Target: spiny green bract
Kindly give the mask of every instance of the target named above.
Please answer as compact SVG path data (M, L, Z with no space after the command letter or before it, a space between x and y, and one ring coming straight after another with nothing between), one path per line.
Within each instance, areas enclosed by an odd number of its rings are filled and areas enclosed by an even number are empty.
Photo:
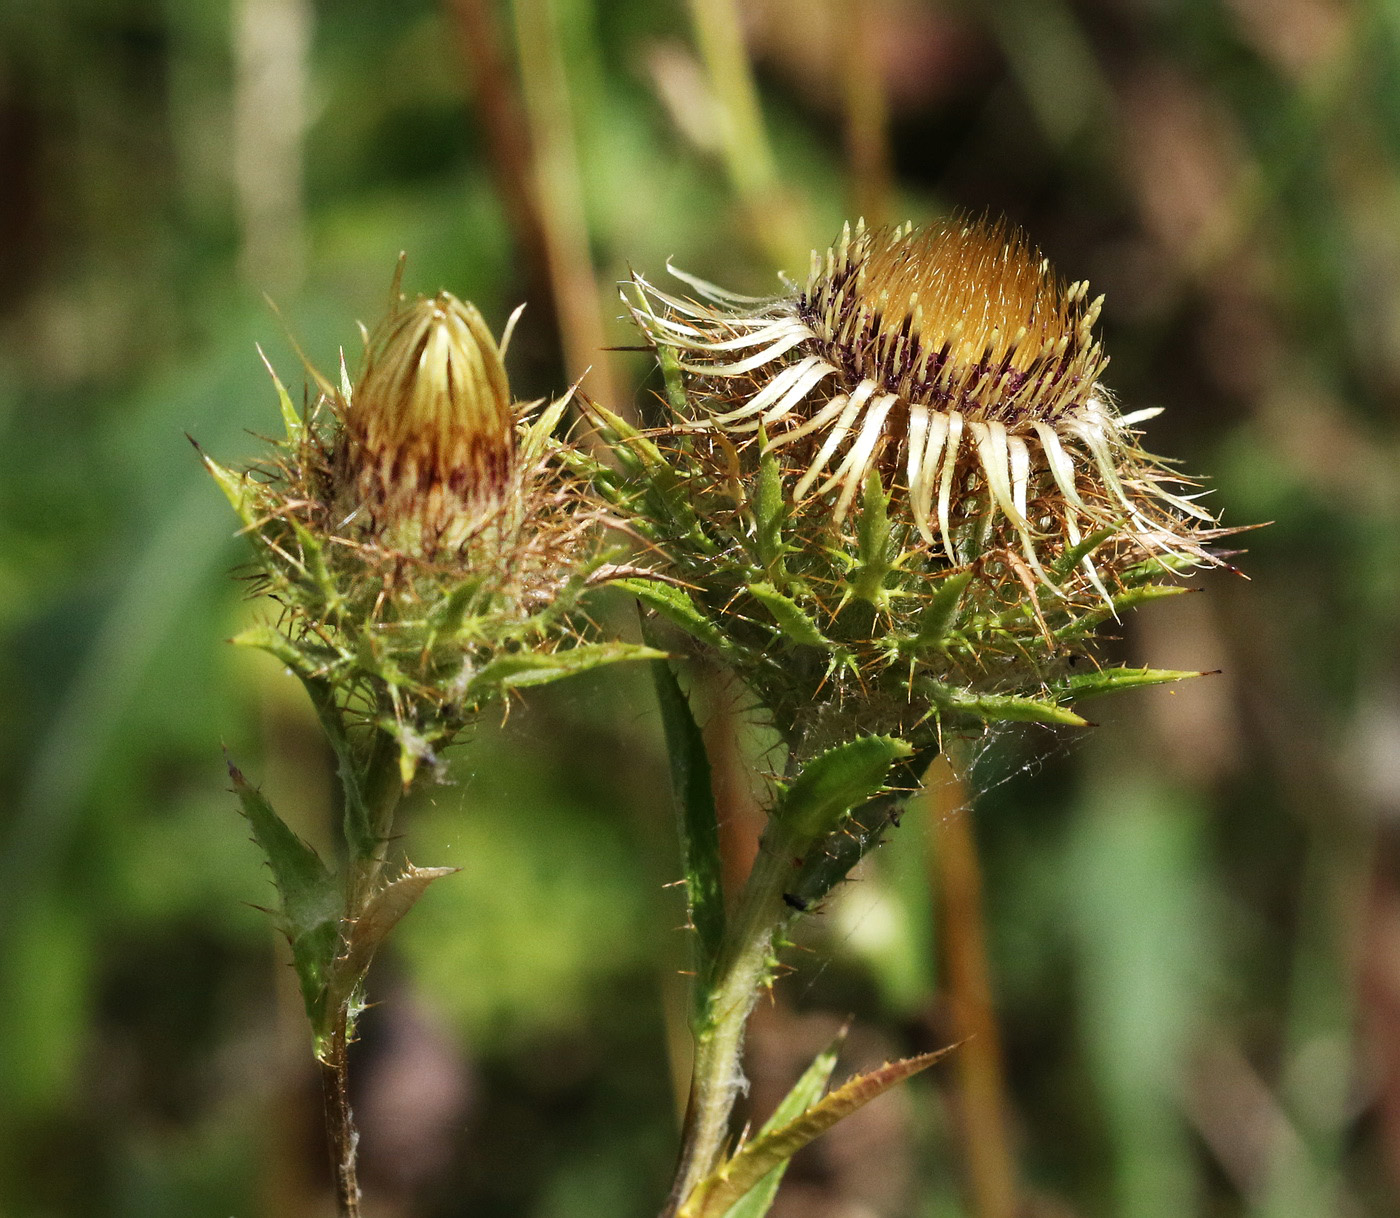
M1027 566L1014 531L967 495L951 515L959 553L973 556L956 566L923 537L908 514L894 511L877 475L868 477L858 511L841 523L821 497L794 504L778 487L789 475L762 437L737 445L717 431L642 433L601 407L589 405L595 423L613 445L620 468L591 470L601 493L651 547L655 577L622 581L645 606L738 672L754 693L799 759L859 734L886 733L922 746L936 742L940 730L1008 720L1084 725L1071 702L1123 686L1170 681L1196 674L1168 670L1100 668L1090 650L1093 630L1133 604L1186 591L1170 578L1188 562L1147 555L1129 539L1103 529L1053 557L1045 566L1053 587ZM1109 595L1090 581L1083 559L1090 555Z

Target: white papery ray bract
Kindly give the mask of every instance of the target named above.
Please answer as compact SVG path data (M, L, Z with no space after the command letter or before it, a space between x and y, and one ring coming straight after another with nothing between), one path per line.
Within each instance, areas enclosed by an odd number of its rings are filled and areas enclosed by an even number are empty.
M844 520L873 469L889 490L903 490L913 522L927 543L941 546L950 563L961 562L953 521L968 515L963 498L972 490L1014 529L1029 563L1048 584L1040 553L1078 544L1087 532L1106 528L1134 539L1146 554L1214 561L1202 548L1214 519L1180 489L1192 485L1139 448L1133 427L1157 411L1121 416L1099 380L1108 362L1092 332L1103 298L1090 301L1083 280L1064 287L1024 237L1000 224L956 218L926 228L846 226L838 243L813 259L805 286L772 298L739 296L670 267L700 299L669 295L636 274L629 308L655 346L674 348L695 390L696 415L682 425L742 437L764 432L771 449L799 445L792 500L834 496L834 520ZM1102 594L1101 578L1087 557L1085 571Z

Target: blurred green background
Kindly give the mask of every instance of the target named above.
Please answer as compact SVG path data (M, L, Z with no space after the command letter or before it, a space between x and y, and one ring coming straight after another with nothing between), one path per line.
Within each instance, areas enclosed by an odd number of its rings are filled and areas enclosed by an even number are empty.
M327 369L383 311L398 251L408 250L407 289L473 298L497 330L518 301L530 304L509 358L517 395L541 396L579 375L615 405L646 401L645 362L598 346L631 343L612 286L633 266L659 277L667 260L741 291L769 291L849 215L922 220L956 207L1009 215L1067 276L1102 290L1111 385L1129 409L1163 405L1147 443L1212 479L1212 503L1230 524L1274 523L1242 538L1238 568L1124 622L1115 651L1160 666L1223 670L1207 680L1092 705L1089 735L1007 734L984 752L975 820L1020 1213L1038 1218L1347 1218L1400 1212L1400 6L1381 0L764 0L742 5L746 60L725 59L724 5L708 0L231 1L7 0L0 10L0 1209L4 1218L287 1218L330 1214L316 1091L294 982L262 913L273 892L226 789L221 745L320 843L334 817L329 766L301 691L274 664L221 642L260 608L244 599L232 516L183 436L236 461L278 424L257 341L290 385L302 372L265 291L313 360ZM460 749L447 779L403 817L413 861L464 869L425 898L377 969L355 1070L370 1216L624 1218L655 1213L669 1178L684 949L665 771L646 680L615 674L547 691ZM944 981L936 835L915 814L831 908L753 1029L750 1070L761 1111L848 1014L857 1020L842 1070L949 1042L957 1025ZM777 1212L786 1218L999 1218L967 1188L969 1131L952 1065L877 1103L798 1159Z

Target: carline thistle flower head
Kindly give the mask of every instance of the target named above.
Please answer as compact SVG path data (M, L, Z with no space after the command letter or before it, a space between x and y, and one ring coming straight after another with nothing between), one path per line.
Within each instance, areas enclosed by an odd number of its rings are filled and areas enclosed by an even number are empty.
M1023 237L1002 225L956 218L924 228L846 228L836 245L814 258L806 282L769 299L735 295L677 270L693 296L667 293L635 274L624 298L663 366L672 419L645 435L594 405L595 421L616 443L623 469L595 476L658 558L655 585L639 594L649 607L739 674L797 753L872 730L927 741L929 729L1015 719L1082 725L1069 704L1084 696L1191 674L1103 668L1093 654L1094 630L1133 605L1184 590L1173 576L1187 568L1220 563L1207 544L1225 533L1193 499L1195 485L1140 448L1135 425L1155 412L1120 415L1101 380L1107 360L1092 330L1100 307L1081 282L1064 287Z
M1100 380L1108 361L1092 332L1103 298L1090 300L1083 280L1064 287L1024 237L1002 225L956 217L924 228L846 228L836 245L813 257L806 284L773 299L738 296L673 269L702 299L680 299L635 276L634 317L654 343L676 349L693 386L696 411L688 426L743 439L764 430L769 448L792 448L790 494L795 502L814 494L829 506L836 524L845 520L872 470L903 499L918 532L955 566L969 557L954 528L971 488L979 487L985 509L1010 524L1031 567L1044 578L1043 553L1076 545L1084 534L1106 527L1130 536L1148 553L1210 561L1188 519L1209 524L1213 519L1177 488L1188 484L1138 448L1133 427L1156 411L1120 416Z
M256 584L281 606L276 627L255 627L239 640L272 652L303 680L321 708L363 739L385 732L398 743L403 783L470 724L484 705L517 689L650 651L592 640L579 604L589 589L610 579L606 520L584 482L565 466L569 443L552 436L569 402L513 404L500 349L475 307L445 292L407 303L399 297L397 278L391 312L372 332L362 330L366 348L362 370L353 383L343 364L338 385L307 364L319 393L304 418L277 382L287 435L263 462L241 472L204 460L240 514L257 551Z

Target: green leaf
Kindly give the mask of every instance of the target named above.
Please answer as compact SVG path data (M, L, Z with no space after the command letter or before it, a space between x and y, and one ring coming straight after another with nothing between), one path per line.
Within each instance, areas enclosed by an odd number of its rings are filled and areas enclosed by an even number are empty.
M830 1080L840 1050L848 1031L844 1027L828 1046L818 1055L781 1102L759 1132L760 1137L767 1135L798 1118L820 1100ZM725 1218L764 1218L772 1204L789 1162L785 1159L772 1169L751 1189L725 1213Z
M723 943L725 923L721 851L709 761L704 742L685 695L666 660L656 660L651 666L665 734L678 821L690 921L696 932L696 984L693 992L695 1019L707 1009L717 960Z
M1041 700L1017 695L997 694L978 694L926 678L919 684L939 710L956 712L986 722L1014 721L1047 723L1068 726L1089 726L1088 721L1052 700Z
M880 792L895 761L912 755L913 747L896 737L871 735L835 747L810 760L787 788L773 813L773 817L791 834L800 852L809 844L836 831L852 808Z
M469 574L460 580L447 595L434 605L428 616L428 622L434 633L452 637L460 631L469 609L481 593L484 582L484 576Z
M533 420L522 425L519 430L521 439L520 450L521 463L524 467L532 464L539 455L551 448L557 451L559 445L553 441L554 434L573 397L573 393L566 393L548 404Z
M662 373L668 403L679 418L688 417L689 411L684 384L684 376L676 349L663 345L656 348L658 363Z
M843 823L841 832L827 838L820 848L809 853L793 881L788 895L800 910L810 909L823 899L836 885L844 880L854 866L880 842L887 826L897 822L905 799L890 795L876 798L853 810Z
M600 404L590 400L587 407L588 413L599 421L617 440L614 450L620 458L628 458L627 462L635 469L670 470L670 463L660 449L629 423Z
M388 825L375 825L371 804L379 793L366 790L367 786L383 780L382 773L399 746L391 735L383 731L376 732L368 749L359 757L346 727L346 715L337 701L334 683L319 677L302 675L301 680L316 712L323 731L337 758L337 772L343 791L343 832L352 858L359 860L374 858L378 855L389 830Z
M949 1052L950 1048L887 1064L868 1074L857 1076L807 1109L799 1117L751 1141L712 1174L699 1182L679 1209L677 1218L719 1218L771 1171L790 1160L795 1153L843 1119L900 1082L932 1066Z
M1056 640L1062 642L1087 634L1115 615L1152 601L1194 592L1195 588L1180 584L1150 584L1114 594L1112 607L1103 606L1083 614L1053 632Z
M315 676L341 657L328 647L310 645L304 640L294 642L279 631L265 625L257 625L244 630L233 636L230 641L237 645L263 650L278 660L300 677Z
M245 472L237 472L217 462L203 452L192 439L205 467L225 495L246 528L253 528L258 518L255 491L255 485Z
M341 598L334 579L326 564L323 547L319 539L298 522L293 521L293 528L301 549L303 569L319 595L325 612L330 615L337 611Z
M761 454L754 502L755 524L755 548L758 561L766 573L780 584L786 583L786 575L782 568L782 559L786 548L783 542L782 531L787 512L787 506L782 487L780 466L774 454L767 446L766 437L760 429Z
M783 635L795 643L820 647L829 650L834 646L824 637L813 619L794 600L778 591L768 582L748 584L748 590L771 614Z
M259 344L257 351L274 384L278 396L280 409L289 442L294 445L299 444L304 435L304 424L288 393Z
M612 585L628 592L649 609L653 609L690 635L722 652L733 650L729 640L714 622L700 610L687 592L675 586L641 578L626 578L612 581Z
M853 593L859 599L883 610L889 599L884 583L893 566L890 560L890 529L887 510L888 499L877 471L873 468L869 471L863 491L863 508L858 527L857 546L858 563L849 578Z
M665 653L643 645L616 643L584 644L552 653L525 651L499 657L489 662L471 680L472 691L494 687L504 690L540 685L595 669L611 663L665 658Z
M250 784L230 760L227 768L255 840L268 862L282 904L276 920L290 943L306 1010L314 1028L320 1030L325 1004L327 982L339 946L343 899L340 886L314 851L289 828L258 790Z
M943 642L957 618L963 596L973 577L973 572L969 570L955 573L943 579L932 597L920 615L917 632L912 642L913 648L919 650L935 647Z
M1074 675L1056 685L1062 692L1061 696L1067 700L1082 700L1125 689L1170 683L1212 674L1200 671L1118 667Z
M1081 562L1118 531L1113 528L1104 528L1091 533L1078 543L1065 550L1047 569L1053 583L1058 584L1067 578Z
M328 985L328 1009L335 1010L348 1000L367 972L376 952L396 925L417 902L432 882L461 870L454 867L419 868L409 864L403 874L379 889L371 898L350 929L344 952L334 961Z

